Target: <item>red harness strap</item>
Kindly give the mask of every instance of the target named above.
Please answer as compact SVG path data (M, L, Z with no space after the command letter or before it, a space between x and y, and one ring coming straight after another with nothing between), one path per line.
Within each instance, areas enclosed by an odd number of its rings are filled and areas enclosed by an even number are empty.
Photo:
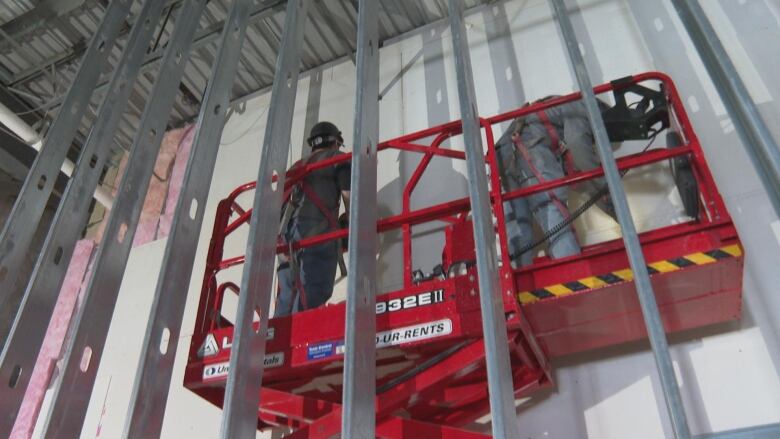
M283 195L283 199L287 200L295 187L295 186L299 185L304 194L326 218L330 226L337 229L339 228L337 219L333 215L319 196L311 188L306 182L304 176L298 182L285 189ZM300 160L293 165L290 169L290 171L294 170L299 167L304 167L309 165L315 154L312 154L307 160Z
M515 136L514 141L515 145L521 153L521 154L539 183L547 182L535 166L529 152L518 136ZM546 192L556 206L564 217L569 218L568 210L551 189Z
M554 153L562 158L564 163L564 167L567 174L574 173L576 170L574 166L573 160L569 151L562 151L560 138L556 129L551 122L548 116L544 110L541 110L535 113L539 118L547 131L551 141L551 148Z
M321 212L326 218L329 223L331 227L338 229L339 228L337 220L329 209L325 205L321 198L317 196L315 192L303 181L301 181L300 185L306 197L309 198L312 202Z
M535 113L539 118L547 131L551 141L551 146L552 150L556 153L560 153L560 139L558 135L557 131L551 122L548 116L544 110L541 110Z

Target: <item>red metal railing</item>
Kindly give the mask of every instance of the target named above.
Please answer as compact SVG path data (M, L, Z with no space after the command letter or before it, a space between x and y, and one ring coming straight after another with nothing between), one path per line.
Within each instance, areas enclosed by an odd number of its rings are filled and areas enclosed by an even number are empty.
M378 147L379 151L391 149L424 154L404 188L401 214L379 219L377 229L380 233L399 228L402 230L403 246L404 288L412 285L413 260L412 249L412 226L433 221L453 221L453 216L470 211L470 200L466 197L427 207L412 210L410 198L434 156L465 160L465 153L441 147L445 140L461 134L461 121L454 121L442 125L399 137L382 143ZM631 82L658 81L663 82L669 105L671 128L681 136L684 145L674 148L657 147L644 153L628 155L617 160L619 170L624 170L648 165L683 156L688 156L700 191L700 217L691 221L703 226L729 219L728 215L705 161L701 146L693 130L675 86L667 75L655 71L634 76ZM481 118L480 123L485 133L487 152L485 159L489 168L491 203L496 220L501 254L501 276L503 289L515 288L510 264L503 203L508 200L578 183L603 176L603 169L574 173L562 178L506 193L501 191L492 126L496 124L579 99L581 93L573 93L488 118ZM238 187L218 205L203 283L204 299L218 314L226 288L238 292L238 287L231 283L218 286L217 275L220 271L244 263L244 255L223 259L223 251L225 238L251 218L251 209L244 210L236 201L240 195L255 188L255 183L251 182ZM351 160L351 154L344 154L333 158L307 165L293 175L288 173L285 180L285 192L311 171ZM293 249L304 248L346 237L348 231L342 228L295 242ZM211 317L211 313L200 313L199 322L202 330L211 330L222 321ZM593 89L597 94L606 93L624 86L625 82L619 84L607 83ZM287 245L278 245L277 254L289 251ZM428 146L416 143L432 137L433 141Z

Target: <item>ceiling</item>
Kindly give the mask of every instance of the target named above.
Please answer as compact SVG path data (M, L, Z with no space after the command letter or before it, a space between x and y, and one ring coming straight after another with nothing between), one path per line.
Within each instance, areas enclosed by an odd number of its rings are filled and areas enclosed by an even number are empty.
M104 13L109 0L3 0L0 4L0 93L0 99L40 131L45 131L59 110L59 106L75 74L81 57ZM272 86L273 75L284 19L285 1L266 0L253 6L248 31L232 93L233 100ZM357 0L311 0L301 60L302 72L348 56L354 57L357 14ZM229 9L231 0L210 0L200 22L191 54L170 119L170 126L178 126L197 115L216 52L218 39ZM129 149L145 102L151 89L165 47L183 0L157 0L168 2L131 97L128 109L115 136L114 159ZM380 0L380 39L384 41L446 17L447 13L446 0ZM142 0L135 0L131 13L109 58L109 63L92 98L90 109L84 119L69 155L75 161L81 143L87 134L112 69L118 62L135 16L140 11ZM465 0L467 8L496 0Z

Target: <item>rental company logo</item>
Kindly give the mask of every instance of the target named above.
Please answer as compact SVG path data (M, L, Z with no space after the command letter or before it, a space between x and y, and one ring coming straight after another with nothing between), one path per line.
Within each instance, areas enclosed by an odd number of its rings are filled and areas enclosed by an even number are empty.
M221 350L230 349L232 345L232 333L222 337L221 348L218 344L216 338L213 334L208 334L197 353L198 358L205 358L217 355ZM269 327L267 333L267 340L273 340L275 332L273 327Z
M377 333L376 338L376 347L379 348L425 340L452 334L452 323L450 319L440 320L394 329ZM344 354L345 348L343 341L329 341L308 346L307 351L307 360L320 360L331 356Z
M203 370L203 380L209 380L228 376L229 370L229 362L219 363L205 366ZM278 352L265 355L264 360L264 368L273 368L281 366L284 364L284 352Z

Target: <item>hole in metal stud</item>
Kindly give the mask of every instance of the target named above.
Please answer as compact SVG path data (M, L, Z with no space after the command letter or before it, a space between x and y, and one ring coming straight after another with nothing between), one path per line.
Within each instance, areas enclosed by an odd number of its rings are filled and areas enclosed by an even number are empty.
M161 336L159 349L161 354L164 355L166 354L168 349L170 338L170 331L167 327L163 329Z
M128 227L126 223L122 223L119 228L117 235L117 240L120 244L124 241L126 233L127 233Z
M21 375L22 369L20 365L15 365L12 370L10 375L9 384L8 382L9 387L13 389L18 385L19 379Z
M89 368L91 360L92 352L92 348L88 346L84 348L79 366L79 367L82 372L86 372Z

